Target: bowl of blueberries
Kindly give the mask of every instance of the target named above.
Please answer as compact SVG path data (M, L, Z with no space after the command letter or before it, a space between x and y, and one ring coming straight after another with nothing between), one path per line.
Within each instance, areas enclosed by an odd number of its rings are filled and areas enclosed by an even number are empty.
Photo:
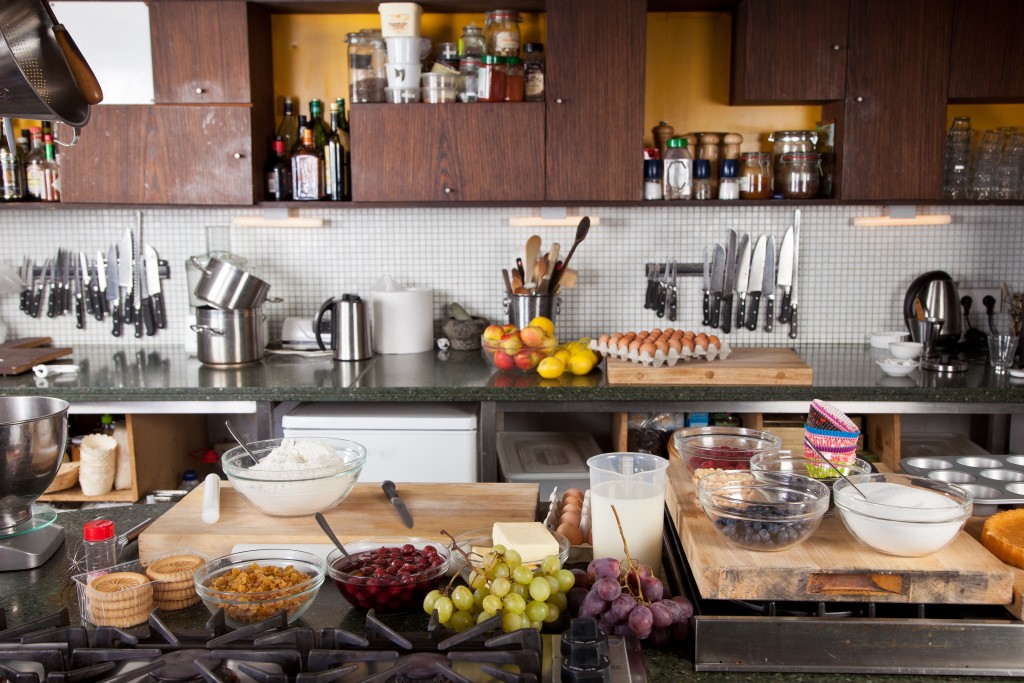
M797 546L813 534L829 506L830 492L825 484L809 477L791 473L763 473L771 476L756 477L749 471L723 471L707 474L697 481L697 496L706 516L722 537L731 544L745 549L757 551L781 551Z

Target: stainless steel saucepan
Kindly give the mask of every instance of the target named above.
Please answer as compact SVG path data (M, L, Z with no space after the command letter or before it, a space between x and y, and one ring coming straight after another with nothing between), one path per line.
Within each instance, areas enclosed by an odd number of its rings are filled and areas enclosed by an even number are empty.
M264 316L261 308L233 310L222 310L205 306L197 307L196 318L197 324L190 326L197 335L197 354L200 361L204 364L220 367L229 367L243 365L261 360L265 354L264 331Z
M227 261L214 257L204 266L194 255L189 261L202 272L200 280L194 291L196 297L215 308L225 310L234 310L259 308L268 301L276 303L281 299L268 299L270 287L268 283L249 272Z

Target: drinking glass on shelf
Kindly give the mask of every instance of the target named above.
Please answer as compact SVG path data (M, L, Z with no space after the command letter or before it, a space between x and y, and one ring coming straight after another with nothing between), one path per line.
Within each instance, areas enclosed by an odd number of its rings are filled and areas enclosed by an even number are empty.
M996 184L996 175L1002 150L1002 137L999 131L989 129L983 133L974 156L971 190L971 198L978 200L989 200L995 198Z
M969 195L971 171L970 161L973 138L970 117L955 117L947 136L944 161L943 188L944 197L948 199L966 199Z

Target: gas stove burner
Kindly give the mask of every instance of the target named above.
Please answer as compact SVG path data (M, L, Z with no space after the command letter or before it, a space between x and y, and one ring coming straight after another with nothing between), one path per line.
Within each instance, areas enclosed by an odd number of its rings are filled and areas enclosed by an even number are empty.
M163 683L177 683L201 679L202 670L200 665L211 671L216 669L220 666L221 660L205 650L193 649L186 649L171 652L160 657L153 663L163 664L149 673L150 677L155 681Z
M445 683L449 680L446 672L450 673L451 664L443 654L423 652L408 655L402 658L396 666L382 673L381 675L392 674L394 683Z

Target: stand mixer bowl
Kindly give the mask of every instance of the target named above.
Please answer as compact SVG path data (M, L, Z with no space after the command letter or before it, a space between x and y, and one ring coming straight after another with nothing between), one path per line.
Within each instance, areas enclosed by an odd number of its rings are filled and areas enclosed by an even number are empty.
M42 495L55 478L65 449L69 403L59 399L43 397L1 397L0 402L0 533L32 518L32 503Z

